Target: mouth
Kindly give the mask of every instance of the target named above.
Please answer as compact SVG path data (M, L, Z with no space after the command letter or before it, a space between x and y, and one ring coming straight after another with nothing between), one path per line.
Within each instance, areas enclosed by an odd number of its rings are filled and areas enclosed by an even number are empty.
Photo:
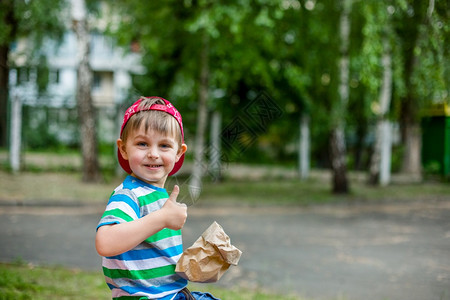
M159 168L163 166L161 165L147 164L146 163L145 167L150 168Z

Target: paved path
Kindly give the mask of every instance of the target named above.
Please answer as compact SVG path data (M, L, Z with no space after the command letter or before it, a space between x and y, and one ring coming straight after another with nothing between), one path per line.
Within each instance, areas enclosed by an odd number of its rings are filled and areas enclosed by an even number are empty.
M310 299L385 300L450 300L450 201L438 201L431 203L403 203L385 204L333 205L310 208L217 208L189 207L189 217L184 229L184 242L187 247L215 220L222 225L231 238L232 243L243 251L239 266L231 268L220 281L219 285L253 287L296 294ZM10 261L18 258L38 264L56 264L93 270L100 270L100 259L94 248L95 227L103 209L88 207L42 208L1 206L0 211L0 261Z

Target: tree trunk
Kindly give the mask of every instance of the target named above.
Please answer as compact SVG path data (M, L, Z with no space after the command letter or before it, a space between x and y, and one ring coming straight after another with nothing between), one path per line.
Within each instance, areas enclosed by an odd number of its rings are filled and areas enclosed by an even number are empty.
M333 172L333 193L348 193L349 191L347 176L346 151L345 132L345 117L349 95L349 88L348 84L349 78L349 64L348 49L350 29L350 25L349 16L351 8L351 0L343 0L343 9L340 20L340 39L341 37L339 68L340 75L339 92L339 102L335 112L333 112L333 128L331 133L330 144L331 163Z
M390 180L391 154L391 127L390 123L386 118L387 113L388 113L391 100L392 90L392 74L391 53L388 38L383 39L384 52L382 60L383 72L383 77L379 100L380 108L376 129L376 134L374 148L374 152L371 159L371 162L369 178L369 183L373 185L379 185L377 184L385 185L389 184Z
M77 93L76 91L78 114L80 125L82 155L83 161L82 165L83 173L82 179L86 182L98 182L101 178L98 156L95 113L92 101L91 92L93 77L92 71L89 62L90 44L90 40L86 17L85 5L84 0L72 0L73 18L73 27L77 37L78 70L77 71Z
M8 96L8 92L9 94L8 85L9 68L8 63L8 55L9 47L4 45L0 45L0 147L5 147L7 144L7 124Z
M421 172L421 147L422 143L421 134L421 129L419 123L407 123L404 129L404 154L402 164L402 172L414 176L420 176Z
M392 126L389 120L383 120L380 125L383 137L381 147L380 175L379 182L381 186L385 186L390 183L391 171L392 144Z
M309 116L303 114L300 119L300 124L299 128L300 132L299 147L299 154L298 158L299 162L299 175L302 180L309 178L310 164L310 139L309 120Z
M21 168L21 146L22 142L21 138L22 128L22 102L18 95L14 95L11 108L11 125L10 132L11 130L10 138L11 136L10 143L10 163L13 173L18 173Z
M427 32L419 28L427 24L434 10L434 0L429 0L425 19L423 15L424 11L420 8L423 2L419 1L414 1L412 5L415 13L409 23L408 32L402 36L404 63L403 62L405 88L407 92L406 96L401 101L401 116L400 120L402 139L404 149L401 172L414 176L420 176L422 170L421 161L421 147L422 143L419 116L419 102L416 95L416 88L412 79L414 73L417 66L417 60L420 59L415 52L419 42L424 39Z
M211 128L210 137L211 141L210 154L210 173L212 176L214 182L219 182L222 180L221 159L221 141L220 137L221 129L221 114L219 111L215 111L212 115L211 122Z
M344 130L341 126L332 130L330 141L330 148L332 157L331 160L333 172L332 182L333 186L333 193L340 194L345 194L349 192L348 182L347 177L346 148Z
M3 15L4 19L1 21L9 25L11 29L8 36L4 37L6 42L0 45L0 147L6 147L8 142L8 128L7 124L8 118L9 78L9 64L8 59L10 46L8 41L12 41L16 38L18 24L16 19L14 15L14 3L11 1L4 1L1 6L4 10Z
M194 149L194 164L189 185L189 191L193 200L195 200L201 195L202 176L204 171L204 154L205 146L204 139L207 123L207 105L209 81L209 64L208 60L209 44L209 39L207 33L203 32L202 45L200 57L200 74L199 97L198 109L197 124Z

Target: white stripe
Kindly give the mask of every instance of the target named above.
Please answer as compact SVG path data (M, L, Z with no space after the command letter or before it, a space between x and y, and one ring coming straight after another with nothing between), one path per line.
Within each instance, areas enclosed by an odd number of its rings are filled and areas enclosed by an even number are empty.
M167 200L169 198L162 198L154 202L141 206L141 210L145 212L145 211L152 212L156 211L162 208Z
M156 248L162 250L164 250L171 247L178 246L182 246L182 236L180 235L176 235L174 236L168 237L155 242L152 242L151 244L144 242L135 247L133 250L140 250L145 249Z
M150 187L145 187L141 186L139 187L133 188L131 191L138 197L144 196L152 193L156 191L155 189L151 189Z
M103 266L109 269L133 270L144 270L156 267L161 267L176 264L180 258L181 254L173 257L160 257L141 260L132 260L124 261L116 259L103 258Z
M118 186L114 189L114 191L115 193L120 190L123 190L124 184L123 186L123 182Z
M123 290L118 288L114 288L110 291L112 291L112 296L113 298L117 297L126 296L144 296L151 297L150 299L160 298L168 295L174 293L176 294L179 291L175 290L167 291L157 294L149 294L142 292L138 292L134 294L130 294Z
M117 208L118 209L119 209L134 219L138 219L138 216L137 216L135 211L129 205L124 202L120 201L113 201L107 205L106 211L112 210Z

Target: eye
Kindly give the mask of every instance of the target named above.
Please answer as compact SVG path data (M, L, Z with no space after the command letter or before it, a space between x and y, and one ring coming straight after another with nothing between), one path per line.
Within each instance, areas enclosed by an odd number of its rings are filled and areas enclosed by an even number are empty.
M136 142L136 145L140 147L146 147L147 145L147 143L143 141L140 141Z

